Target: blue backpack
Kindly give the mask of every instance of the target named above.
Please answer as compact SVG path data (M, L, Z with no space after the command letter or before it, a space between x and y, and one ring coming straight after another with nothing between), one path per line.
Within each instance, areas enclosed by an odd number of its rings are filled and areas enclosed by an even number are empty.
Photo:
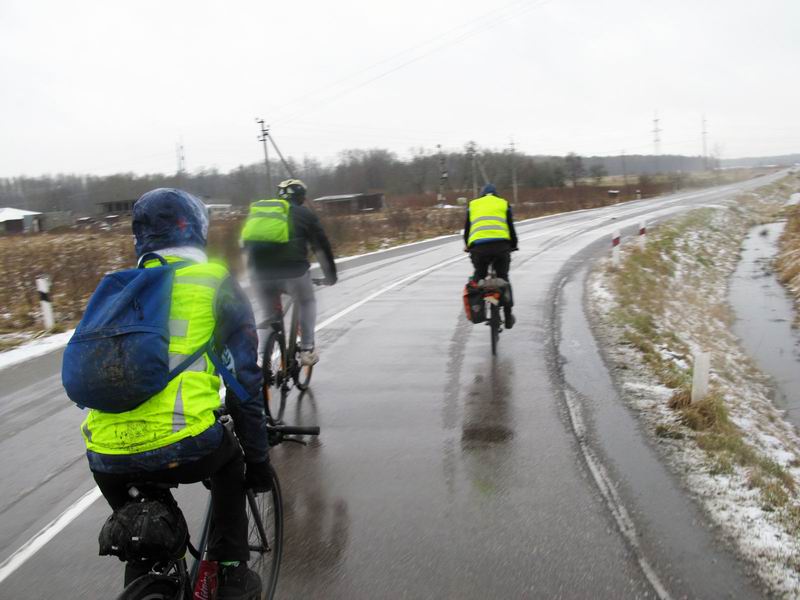
M160 256L151 254L163 263L159 267L142 268L149 255L142 257L139 268L125 270L105 275L90 299L84 315L64 352L62 366L62 382L69 398L79 406L114 413L130 411L164 389L171 380L182 372L203 354L207 353L228 386L241 398L246 397L243 389L211 349L213 338L175 368L169 369L169 315L175 270L187 264L182 262L169 264Z

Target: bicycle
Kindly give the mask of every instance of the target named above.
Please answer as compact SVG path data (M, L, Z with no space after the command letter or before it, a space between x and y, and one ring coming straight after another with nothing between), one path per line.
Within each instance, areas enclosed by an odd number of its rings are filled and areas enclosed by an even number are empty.
M185 552L181 558L158 563L149 572L130 583L117 600L182 600L211 599L215 594L214 584L208 579L200 577L202 569L212 563L204 559L211 521L211 500L209 496L204 523L198 545L194 546L189 538L186 542L186 549L194 559L191 569L188 568ZM272 485L270 491L256 494L251 489L247 490L247 510L249 527L248 542L250 550L249 566L262 577L262 600L272 600L276 590L283 548L283 506L279 481L275 469L271 468ZM276 424L267 410L267 427L270 446L275 446L285 441L306 444L294 436L319 435L319 427L297 427ZM151 484L140 482L130 485L131 497L171 503L179 510L169 490L178 484ZM233 423L230 416L223 414L219 419L231 432Z
M479 286L483 293L483 297L489 309L489 317L486 323L490 328L492 356L496 356L500 333L503 329L504 321L500 314L502 305L506 299L506 295L509 285L507 281L501 278L497 277L494 265L491 265L487 278L479 282Z
M265 402L269 405L271 398L270 388L274 386L280 393L280 403L276 417L276 422L282 422L287 397L293 386L304 393L308 388L313 371L313 365L302 365L300 361L300 345L299 307L294 303L292 307L288 339L284 324L284 310L282 300L279 296L273 311L280 317L269 323L272 329L265 344L262 361L262 373L265 384L264 388ZM316 286L325 286L325 278L313 278L312 283Z

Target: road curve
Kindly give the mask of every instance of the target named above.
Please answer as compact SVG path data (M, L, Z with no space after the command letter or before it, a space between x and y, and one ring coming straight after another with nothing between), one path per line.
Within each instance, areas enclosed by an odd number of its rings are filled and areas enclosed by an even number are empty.
M628 411L619 404L582 318L579 282L586 265L608 247L613 230L634 231L643 217L652 222L691 207L728 202L739 192L775 179L771 176L739 184L532 220L519 224L520 251L513 256L512 271L518 319L515 329L502 333L498 357L491 359L487 327L469 325L462 313L460 293L470 268L457 237L401 248L344 263L339 285L319 291L321 363L315 370L311 394L288 399L287 422L320 425L324 433L315 445L279 447L272 456L284 487L287 543L278 591L281 598L598 598L709 597L709 591L747 599L761 594L729 551L702 524L702 516L661 466ZM0 476L0 599L73 598L113 598L121 583L121 563L97 557L97 533L109 510L102 500L75 505L92 487L78 431L82 413L68 402L59 385L60 351L0 371ZM205 489L198 485L179 489L178 498L191 525L196 524L205 506ZM28 544L42 530L56 534L34 553ZM53 528L50 523L72 507L72 511Z

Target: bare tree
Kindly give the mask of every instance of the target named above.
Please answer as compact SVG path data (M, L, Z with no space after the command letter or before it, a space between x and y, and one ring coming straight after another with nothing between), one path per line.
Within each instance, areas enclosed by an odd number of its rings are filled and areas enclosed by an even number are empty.
M565 166L567 177L572 183L573 187L577 187L580 180L585 174L585 170L582 158L573 152L570 152L565 158Z
M603 178L608 174L606 169L604 165L600 164L593 164L590 169L590 176L593 178L595 185L600 185Z

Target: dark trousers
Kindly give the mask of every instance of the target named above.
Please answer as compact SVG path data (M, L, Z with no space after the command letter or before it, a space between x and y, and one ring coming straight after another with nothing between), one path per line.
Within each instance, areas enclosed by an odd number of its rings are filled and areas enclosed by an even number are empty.
M249 561L248 524L246 509L246 492L244 480L244 463L241 449L230 433L226 431L222 442L218 448L201 459L169 469L148 472L120 473L107 473L93 472L94 479L112 509L116 510L129 501L128 485L135 482L170 483L186 484L199 482L210 478L212 503L212 518L208 546L209 559L220 561Z
M509 274L510 264L511 260L510 255L510 243L506 242L486 242L488 243L474 245L469 248L470 254L474 269L473 280L477 282L478 280L487 278L489 267L493 264L498 278L502 278L509 283L509 289L507 311L510 315L510 307L513 306L513 296L510 283Z

